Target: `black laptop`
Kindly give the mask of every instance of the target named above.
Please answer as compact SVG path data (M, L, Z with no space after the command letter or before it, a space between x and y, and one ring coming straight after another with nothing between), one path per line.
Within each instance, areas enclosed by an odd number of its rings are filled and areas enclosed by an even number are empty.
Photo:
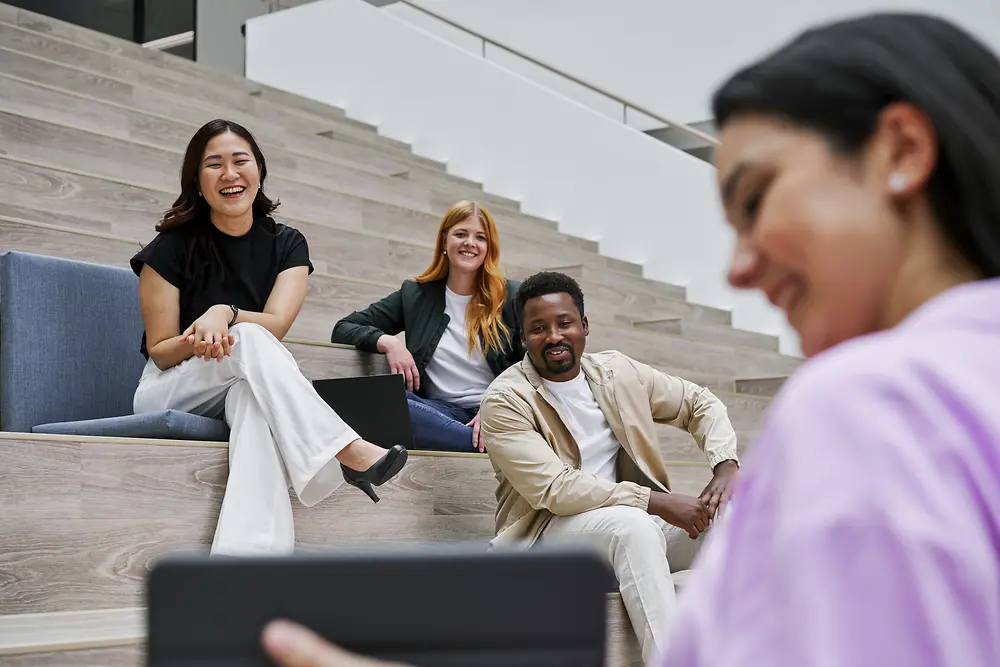
M370 442L385 447L398 444L412 450L413 439L405 388L405 377L389 374L316 380L312 383L320 397L361 437Z

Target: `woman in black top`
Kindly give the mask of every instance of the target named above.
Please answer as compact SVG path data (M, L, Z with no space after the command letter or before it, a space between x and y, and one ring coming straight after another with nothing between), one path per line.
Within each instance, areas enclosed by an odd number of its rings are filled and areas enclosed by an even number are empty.
M135 413L172 409L226 419L230 426L229 477L211 552L239 554L289 551L295 546L289 483L306 506L316 504L334 490L342 478L378 500L373 488L396 475L406 462L406 450L398 445L387 450L361 439L317 394L281 341L301 309L312 267L305 238L295 229L275 222L269 215L278 206L262 192L267 173L265 159L251 134L239 124L217 119L200 128L188 144L181 172L181 194L157 228L159 235L130 261L139 279L139 300L145 331L140 348L148 360L134 398Z
M423 274L403 283L400 289L363 310L343 318L334 328L331 342L352 344L364 351L385 353L392 372L405 375L415 448L446 451L485 451L479 439L479 405L486 387L499 374L525 356L520 337L520 315L513 303L518 284L505 279L499 265L499 238L491 212L474 202L465 201L455 204L442 218L432 262ZM405 330L405 343L395 336Z

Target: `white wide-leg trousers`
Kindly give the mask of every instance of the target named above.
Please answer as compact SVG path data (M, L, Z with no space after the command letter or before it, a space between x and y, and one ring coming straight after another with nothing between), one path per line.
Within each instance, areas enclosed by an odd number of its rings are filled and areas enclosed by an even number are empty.
M359 436L317 395L310 381L303 376L290 352L263 326L243 322L229 329L235 340L231 355L221 362L192 358L162 372L149 360L134 397L134 412L139 413L171 409L214 417L224 416L231 429L229 448L229 476L212 547L212 554L245 555L292 552L294 545L294 529L289 484L303 504L310 507L327 497L344 481L336 455Z
M639 509L625 506L614 506L592 510L577 515L553 517L543 533L543 540L563 538L586 541L605 553L617 576L622 600L639 641L645 663L649 664L653 657L663 650L676 604L676 594L671 573L690 568L704 537L692 540L685 531Z

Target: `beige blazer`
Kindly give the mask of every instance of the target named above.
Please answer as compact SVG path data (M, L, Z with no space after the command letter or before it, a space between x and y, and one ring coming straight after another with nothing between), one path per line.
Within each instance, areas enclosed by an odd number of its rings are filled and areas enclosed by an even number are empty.
M657 441L654 423L664 423L689 431L706 455L711 466L737 457L737 438L723 403L707 389L656 370L615 350L582 355L581 366L600 408L621 445L617 466L617 484L581 471L580 452L557 401L547 389L527 356L497 377L485 393L480 412L481 432L497 478L495 539L493 545L518 540L536 541L553 515L573 515L604 506L625 505L647 510L650 490L669 492L669 479Z

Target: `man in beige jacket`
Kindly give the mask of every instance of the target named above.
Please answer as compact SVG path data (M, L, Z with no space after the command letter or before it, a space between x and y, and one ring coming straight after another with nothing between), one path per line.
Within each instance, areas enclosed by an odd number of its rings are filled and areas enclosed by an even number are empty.
M621 594L647 662L663 645L676 601L671 571L689 568L708 526L726 500L738 467L737 439L723 403L706 389L656 370L615 351L584 353L588 326L581 289L573 279L561 273L542 272L522 282L516 298L522 313L526 358L497 377L485 394L480 411L481 434L498 479L495 544L530 543L541 538L582 538L591 540L605 552L617 575ZM656 434L657 422L688 430L705 453L715 475L698 498L672 493Z

